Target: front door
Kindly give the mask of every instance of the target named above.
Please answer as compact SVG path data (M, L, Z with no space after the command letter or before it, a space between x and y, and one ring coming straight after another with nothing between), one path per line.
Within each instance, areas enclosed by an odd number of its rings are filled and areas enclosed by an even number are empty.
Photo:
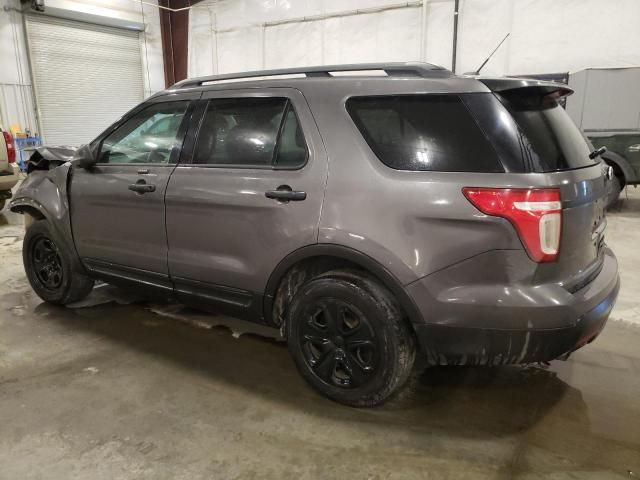
M167 288L171 286L168 279L164 197L168 181L178 159L186 125L190 100L151 103L139 109L118 125L100 141L97 164L91 169L74 168L70 191L72 228L77 250L84 263L95 273L150 282Z
M327 160L318 131L306 101L298 90L277 88L254 93L250 90L205 93L202 100L206 106L192 152L183 151L183 158L170 179L166 194L169 271L179 294L204 297L242 309L259 308L258 301L270 275L280 260L300 247L316 243L318 226L327 174Z

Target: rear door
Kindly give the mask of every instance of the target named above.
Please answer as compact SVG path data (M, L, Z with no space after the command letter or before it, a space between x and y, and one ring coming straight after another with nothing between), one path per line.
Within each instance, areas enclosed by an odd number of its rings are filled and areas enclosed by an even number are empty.
M183 136L187 127L191 103L189 98L176 98L150 103L138 109L117 125L98 142L98 163L91 169L74 168L70 191L72 228L78 253L88 267L97 273L146 281L167 288L172 288L168 279L164 197L168 180L179 156Z
M306 101L300 92L294 89L277 89L212 92L203 94L204 112L200 127L187 135L195 137L193 150L184 150L183 158L170 179L166 196L169 270L178 292L185 295L203 297L243 309L260 306L254 300L255 294L263 292L270 274L285 256L299 248L317 242L317 233L327 174L327 160L318 131Z
M558 104L556 95L545 95L535 88L523 88L498 93L497 97L514 119L518 127L520 146L526 170L541 174L547 187L557 187L561 190L562 214L560 253L556 262L542 264L538 270L536 280L540 282L561 281L571 288L571 284L581 284L587 276L596 273L602 260L606 222L605 214L606 194L605 178L598 160L589 158L590 149L581 133L562 107Z

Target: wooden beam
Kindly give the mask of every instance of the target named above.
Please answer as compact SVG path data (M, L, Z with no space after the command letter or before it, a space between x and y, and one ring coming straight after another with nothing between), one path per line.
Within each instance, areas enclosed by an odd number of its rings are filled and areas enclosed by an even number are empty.
M160 9L160 17L165 79L165 86L169 87L177 82L187 78L188 56L188 43L189 11L187 10L176 12ZM203 0L157 0L160 6L176 9L182 8L194 5Z

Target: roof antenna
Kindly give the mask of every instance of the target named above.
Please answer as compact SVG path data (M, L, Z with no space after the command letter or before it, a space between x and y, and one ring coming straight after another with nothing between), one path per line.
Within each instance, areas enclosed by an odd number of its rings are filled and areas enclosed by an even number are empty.
M491 53L484 61L476 71L467 73L464 75L479 75L482 69L488 62L500 47L510 35L510 32L505 35L505 36Z

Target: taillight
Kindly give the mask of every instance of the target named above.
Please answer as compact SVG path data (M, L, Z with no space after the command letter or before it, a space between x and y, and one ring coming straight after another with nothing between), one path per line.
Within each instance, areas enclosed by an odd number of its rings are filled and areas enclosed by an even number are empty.
M13 138L9 132L4 132L3 130L3 135L6 145L8 158L8 162L10 163L14 163L16 159L16 151Z
M560 193L559 189L527 189L495 188L480 188L466 187L462 190L466 197L478 210L487 215L502 217L510 221L515 228L530 258L536 262L552 262L556 260L559 252L562 220L562 210Z

